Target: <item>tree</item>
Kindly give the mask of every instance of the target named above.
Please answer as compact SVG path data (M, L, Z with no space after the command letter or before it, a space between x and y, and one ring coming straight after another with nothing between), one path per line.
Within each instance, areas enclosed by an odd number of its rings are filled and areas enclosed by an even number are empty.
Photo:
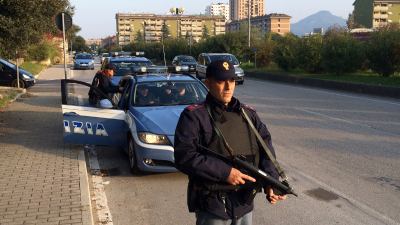
M164 22L161 29L162 34L162 38L165 40L169 38L170 37L170 33L168 25Z
M72 42L73 42L77 35L77 34L81 29L80 27L74 24L73 24L71 28L66 31L66 38L67 42L71 43ZM67 50L71 51L71 48L74 46L69 45L69 49Z
M143 33L139 30L138 30L135 36L134 42L135 40L136 44L138 42L143 42L145 40L144 37Z
M273 39L274 34L272 33L266 33L263 38L262 38L258 40L256 39L254 44L251 45L256 48L257 52L256 58L257 64L257 65L262 66L267 66L271 63L273 56L273 50L276 44L276 43Z
M62 11L73 11L73 9L70 5L68 0L36 1L38 0L2 0L0 6L0 50L2 55L10 58L14 57L14 53L17 51L21 52L27 49L30 44L39 43L45 33L55 34L57 32L54 21L54 16Z
M321 35L317 34L318 35L314 35L307 37L303 37L299 42L299 44L297 48L296 56L298 63L298 67L301 69L311 73L314 73L322 71L322 57L321 53L323 44L323 38Z
M274 60L278 65L281 68L287 71L288 71L297 67L297 57L296 53L298 44L300 39L296 36L292 34L287 34L287 35L278 39L277 44L273 51L273 54Z
M400 32L396 31L386 30L380 30L372 35L372 36L368 43L367 56L369 61L369 65L372 70L383 76L388 76L392 75L396 72L400 72Z
M90 48L86 45L86 42L84 38L80 36L76 36L78 37L74 38L72 46L73 50L77 52L90 52Z
M324 43L322 49L322 65L325 71L334 73L339 75L345 72L354 72L359 69L365 61L365 55L363 50L362 43L356 40L345 30L341 28L333 28L328 30L324 38Z
M209 31L207 26L205 25L204 24L202 31L202 39L207 39L209 36Z

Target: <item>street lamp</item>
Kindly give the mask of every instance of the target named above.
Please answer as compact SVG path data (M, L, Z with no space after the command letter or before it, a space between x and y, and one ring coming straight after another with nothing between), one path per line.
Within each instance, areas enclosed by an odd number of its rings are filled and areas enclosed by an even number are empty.
M170 11L171 14L176 15L177 25L176 24L177 33L177 37L178 39L180 35L179 34L179 19L178 19L179 17L178 16L183 14L184 10L184 8L171 8Z

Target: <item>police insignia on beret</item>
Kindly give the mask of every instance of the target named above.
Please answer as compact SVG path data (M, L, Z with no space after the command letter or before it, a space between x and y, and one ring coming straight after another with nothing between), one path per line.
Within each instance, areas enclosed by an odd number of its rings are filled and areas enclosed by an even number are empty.
M225 69L226 70L228 71L229 69L229 65L226 61L225 63L224 61L223 66Z
M224 60L216 60L218 61L213 61L207 66L206 73L206 78L213 78L217 80L228 80L236 77L234 65L228 61Z

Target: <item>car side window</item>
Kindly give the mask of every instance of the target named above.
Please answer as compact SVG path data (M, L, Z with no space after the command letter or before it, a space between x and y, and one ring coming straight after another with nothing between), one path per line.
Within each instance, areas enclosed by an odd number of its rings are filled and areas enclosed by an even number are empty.
M209 57L205 57L205 64L207 67L210 63L210 58Z
M0 64L0 71L3 72L4 70L4 66L1 62Z

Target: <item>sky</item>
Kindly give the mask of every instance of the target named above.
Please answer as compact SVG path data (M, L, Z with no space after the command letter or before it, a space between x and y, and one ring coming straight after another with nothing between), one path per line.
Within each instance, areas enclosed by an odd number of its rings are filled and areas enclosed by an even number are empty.
M183 7L185 10L184 14L197 14L204 13L206 6L212 3L223 2L227 4L228 0L139 0L70 0L71 4L75 7L75 14L72 21L83 29L77 34L82 36L86 39L91 38L103 38L107 36L116 34L116 28L115 13L146 13L165 14L173 7ZM321 10L327 10L337 16L347 19L348 14L352 12L354 0L269 0L265 0L266 13L283 13L292 17L291 22L294 23L304 18Z

